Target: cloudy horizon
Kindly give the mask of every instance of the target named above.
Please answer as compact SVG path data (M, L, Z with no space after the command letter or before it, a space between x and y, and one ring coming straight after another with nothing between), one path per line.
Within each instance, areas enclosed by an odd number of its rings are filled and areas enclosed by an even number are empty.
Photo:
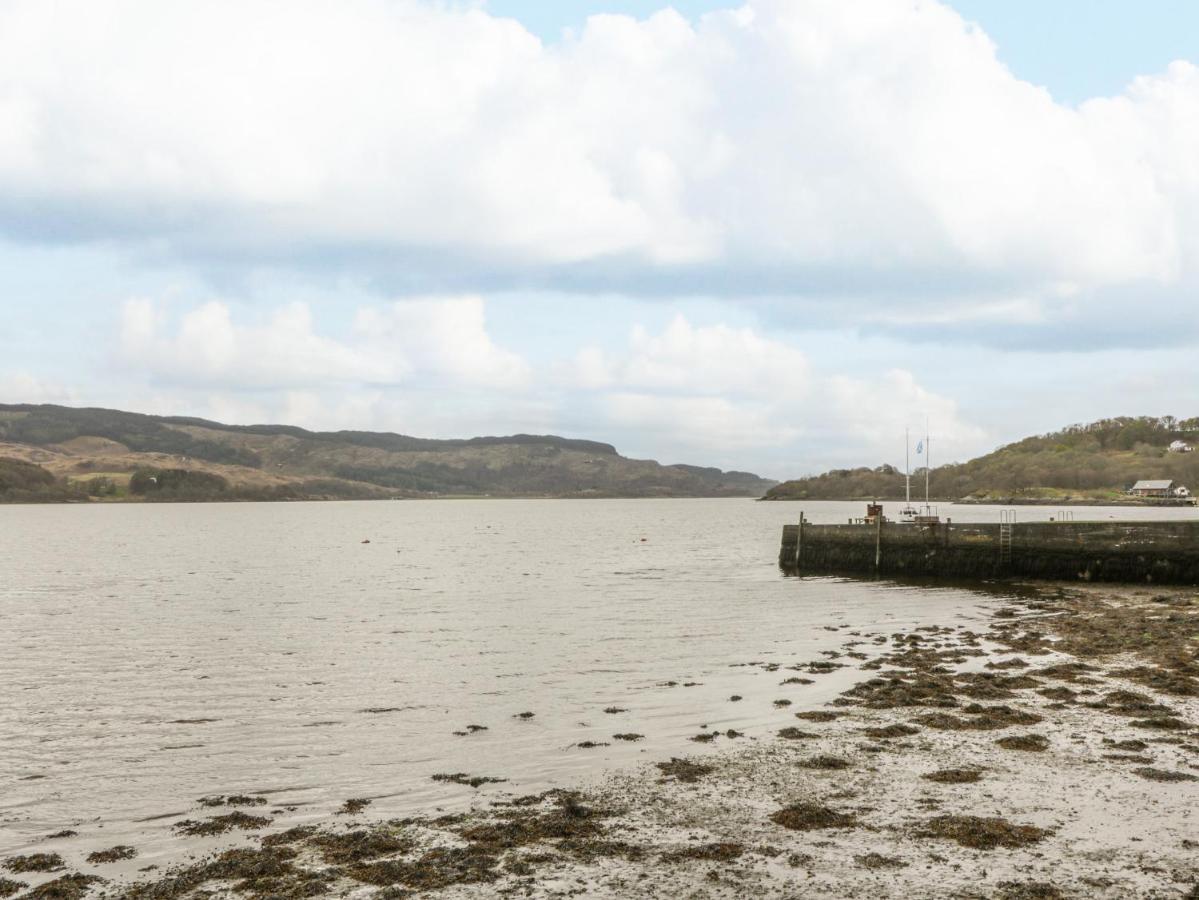
M9 0L0 6L0 402L52 402L253 423L394 431L428 438L546 432L611 442L625 455L754 471L778 479L839 467L902 461L904 428L932 423L935 462L965 459L1026 435L1112 415L1194 415L1194 349L1199 329L1199 66L1168 48L1149 60L1132 45L1096 64L1121 19L1104 3L1062 52L1075 81L1020 70L1021 39L978 3L888 0L653 4L581 4L559 21L529 2L435 3L418 0L212 4Z

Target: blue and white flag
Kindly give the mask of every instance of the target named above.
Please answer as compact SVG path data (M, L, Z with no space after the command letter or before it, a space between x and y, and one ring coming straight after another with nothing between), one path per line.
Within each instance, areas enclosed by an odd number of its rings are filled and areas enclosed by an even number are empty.
M923 441L919 441L915 452L919 455L923 453Z

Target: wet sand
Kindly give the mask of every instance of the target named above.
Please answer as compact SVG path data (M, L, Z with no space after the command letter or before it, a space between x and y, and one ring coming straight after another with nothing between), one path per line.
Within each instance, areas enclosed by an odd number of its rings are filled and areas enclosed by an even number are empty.
M91 893L136 898L353 895L696 897L1199 897L1199 594L1192 590L1062 586L1031 588L995 613L988 627L930 626L886 634L848 633L836 660L782 659L745 661L783 683L789 678L840 680L855 666L858 681L822 708L800 710L777 735L755 738L713 728L697 731L694 756L654 761L607 775L582 789L498 799L503 771L442 772L443 779L477 801L471 811L390 819L373 816L369 798L347 798L340 813L306 826L283 830L284 812L255 797L213 797L163 824L192 848L194 858L171 868L146 871L130 847L90 863L65 849L61 858L9 858L0 891L63 898Z

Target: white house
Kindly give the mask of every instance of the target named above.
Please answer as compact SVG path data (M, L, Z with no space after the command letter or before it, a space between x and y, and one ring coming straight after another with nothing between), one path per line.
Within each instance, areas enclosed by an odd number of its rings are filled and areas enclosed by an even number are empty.
M1182 440L1175 440L1168 446L1168 451L1172 453L1186 453L1193 452L1194 447Z

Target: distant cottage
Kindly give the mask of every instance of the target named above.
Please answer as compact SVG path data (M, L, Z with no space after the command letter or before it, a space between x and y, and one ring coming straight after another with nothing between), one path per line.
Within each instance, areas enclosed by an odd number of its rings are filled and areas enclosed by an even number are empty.
M1128 492L1137 497L1170 497L1175 485L1171 480L1138 480Z
M1168 446L1168 451L1172 453L1188 453L1193 452L1194 447L1182 440L1175 440Z
M1139 497L1166 498L1176 497L1185 498L1190 496L1189 489L1184 486L1178 485L1172 480L1141 480L1136 482L1128 492L1131 495Z

